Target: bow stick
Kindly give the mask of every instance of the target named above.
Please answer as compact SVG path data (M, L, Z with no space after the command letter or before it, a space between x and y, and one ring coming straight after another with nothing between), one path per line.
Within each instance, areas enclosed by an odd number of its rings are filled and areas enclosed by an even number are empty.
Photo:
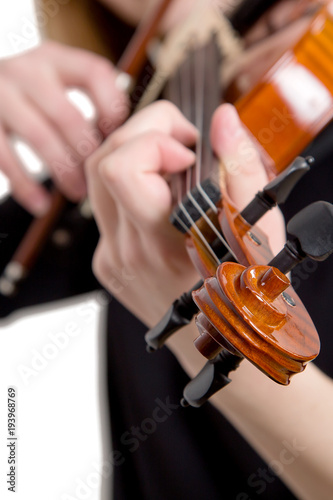
M48 238L50 233L59 219L66 205L67 200L57 188L53 188L51 195L51 206L47 214L43 217L34 219L23 238L12 258L5 268L2 276L0 279L0 294L7 296L11 296L16 292L18 283L26 277L32 268ZM124 90L129 92L133 86L136 79L143 68L146 60L147 47L151 40L157 33L162 18L173 0L162 0L155 8L149 11L147 15L143 17L125 51L118 63L117 68L120 72L118 76L118 85Z

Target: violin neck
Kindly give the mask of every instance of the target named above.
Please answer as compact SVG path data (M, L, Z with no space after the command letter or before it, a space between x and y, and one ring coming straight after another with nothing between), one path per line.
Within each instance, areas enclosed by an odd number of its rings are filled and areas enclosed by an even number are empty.
M333 75L331 62L333 54L333 15L327 6L315 16L307 32L296 45L285 53L250 92L235 103L241 119L257 143L265 166L270 176L274 176L284 170L306 147L333 117ZM198 129L200 134L196 149L197 159L195 165L184 173L173 178L171 187L176 207L174 213L186 212L189 222L185 227L194 226L189 213L196 212L193 206L193 193L201 191L199 205L204 197L209 204L208 193L202 191L203 181L215 175L217 163L209 143L209 133L212 114L221 102L220 79L221 56L215 39L213 36L208 43L196 50L190 51L188 56L169 81L166 88L166 97L177 105L182 112ZM208 184L215 202L217 198L216 191Z
M182 174L175 176L172 183L172 189L175 201L180 202L186 194L194 189L206 179L212 175L216 166L216 161L210 145L209 134L212 116L221 101L221 88L220 79L221 55L214 36L207 44L197 49L190 50L188 56L165 86L164 96L179 108L187 119L196 126L199 132L199 137L195 149L197 158L194 166Z

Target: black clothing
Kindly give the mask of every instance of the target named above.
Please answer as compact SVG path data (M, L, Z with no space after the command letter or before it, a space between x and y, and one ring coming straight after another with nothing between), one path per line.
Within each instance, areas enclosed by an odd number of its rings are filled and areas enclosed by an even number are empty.
M63 299L89 292L96 289L101 289L100 285L92 273L91 264L92 256L98 240L98 231L95 220L83 218L80 214L79 208L75 205L68 203L57 224L37 259L29 276L19 285L17 295L9 298L0 294L0 317L6 317L12 312L21 308ZM0 276L24 235L32 220L31 216L11 198L7 198L0 206L0 236ZM57 230L64 231L69 238L68 244L62 245L57 244L53 237Z
M122 454L114 468L114 500L152 500L191 499L195 500L248 499L291 500L295 498L224 417L208 403L199 409L181 407L179 403L182 396L182 391L189 380L171 353L165 348L153 354L148 354L145 350L144 336L146 328L130 315L113 299L109 306L108 345L108 379L110 400L111 426L114 450ZM268 481L262 479L264 474Z

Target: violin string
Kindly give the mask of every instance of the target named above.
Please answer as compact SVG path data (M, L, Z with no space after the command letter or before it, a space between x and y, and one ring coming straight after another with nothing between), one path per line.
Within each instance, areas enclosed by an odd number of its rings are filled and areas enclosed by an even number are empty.
M202 163L203 147L202 141L204 125L204 93L205 69L205 63L204 50L201 48L195 52L193 73L195 104L195 124L199 132L196 145L196 186L198 186L202 180L201 177Z
M201 183L200 182L197 186L197 188L200 193L205 200L216 215L218 212L218 210L216 206L209 197L205 191L202 187Z
M189 121L193 122L192 111L192 90L190 82L192 81L191 74L191 70L192 54L191 52L185 63L181 67L178 76L180 88L180 92L181 108L185 116ZM187 169L185 177L186 179L186 190L189 191L192 189L192 176L195 165Z
M202 187L201 183L202 179L201 179L203 155L203 145L204 123L205 88L206 64L208 60L206 46L196 51L194 59L194 84L195 106L195 124L199 132L196 148L196 187L209 206L213 209L214 213L218 212L217 208ZM212 230L222 244L233 254L232 250L223 236L222 232L218 230L210 218L195 199L190 190L187 190L187 196L188 198L199 212L207 224Z
M172 90L173 94L173 101L177 103L185 116L195 124L199 132L198 139L196 146L196 161L194 166L186 170L185 175L186 196L191 202L214 233L222 244L230 251L232 251L220 232L216 227L209 217L194 198L191 192L192 188L192 180L195 176L195 183L198 190L214 212L217 213L217 208L211 200L201 185L203 150L203 144L202 140L204 125L205 71L205 57L206 53L205 49L201 49L193 54L188 58L186 63L181 66L174 77L170 91ZM199 238L212 256L218 265L219 259L206 238L192 217L182 201L185 195L182 191L181 186L181 175L176 176L177 186L176 184L178 202L178 206ZM189 232L189 228L175 212L174 215L175 218L187 234ZM193 117L191 115L192 105L193 99L195 104ZM194 89L193 92L189 84L194 81Z
M195 207L198 210L202 217L212 230L219 240L227 249L235 258L235 255L233 251L223 236L222 232L218 230L214 224L194 198L191 193L188 193L188 196Z
M196 232L199 237L199 240L204 244L211 255L214 259L217 265L217 267L220 263L220 261L218 257L211 246L208 241L200 230L198 226L184 206L183 203L180 203L180 207L186 217L189 221L191 225L191 228ZM189 230L185 223L181 220L177 214L175 214L175 218L177 219L178 223L182 225L182 227L187 231L185 232L189 232Z
M191 105L191 96L187 90L186 92L186 85L189 81L190 76L189 65L185 65L178 71L173 80L172 85L170 85L169 90L172 95L172 100L177 103L185 116L193 122L193 116L191 116L191 111L193 107ZM219 260L216 254L192 217L182 201L185 194L181 188L181 175L175 176L178 201L178 206L183 213L190 226L195 231L197 239L202 241L202 243L208 250L217 264L219 264ZM190 190L187 188L187 194L190 196L192 203L197 209L201 215L205 217L206 215L200 206L192 196ZM189 232L189 228L179 216L175 212L174 215L175 218L187 234ZM186 170L186 181L185 183L187 187L191 185L192 173L187 172L191 169ZM210 220L207 218L207 222L216 232L216 229Z
M189 121L193 122L193 118L192 116L193 112L192 105L191 106L192 101L191 96L192 92L191 86L187 83L191 81L191 59L190 54L186 61L182 65L177 74L178 80L179 95L179 99L181 103L181 108L184 115Z
M203 145L203 137L205 124L204 123L204 118L205 102L205 98L207 94L209 99L210 93L205 92L206 88L205 81L206 83L207 63L209 58L208 49L206 47L197 51L197 55L195 72L196 92L196 124L199 131L200 132L198 140L197 149L198 153L197 158L198 165L197 166L197 173L196 186L201 195L205 200L213 211L214 213L218 212L217 208L202 187L201 183L203 179L202 173L203 157L204 152Z
M189 109L183 109L182 102L182 97L181 80L179 76L180 70L178 70L174 75L168 82L165 89L166 97L178 107L182 111L185 116L189 113ZM171 176L170 181L170 186L174 201L176 205L180 204L184 196L184 190L183 186L186 182L187 174L183 172L176 175Z
M189 97L184 84L189 80L188 69L185 68L186 61L180 67L171 80L168 85L168 88L171 102L175 103L182 112L185 117L191 121L191 99ZM179 206L187 190L185 186L191 186L191 169L187 169L186 171L172 177L173 186L174 186L173 192L177 194L176 199Z

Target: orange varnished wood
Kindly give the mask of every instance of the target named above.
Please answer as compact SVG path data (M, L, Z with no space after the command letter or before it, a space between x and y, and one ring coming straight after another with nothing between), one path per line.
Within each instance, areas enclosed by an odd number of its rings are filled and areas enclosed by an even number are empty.
M223 208L219 214L219 221L224 235L235 255L239 263L245 266L256 264L267 264L273 258L273 254L270 248L267 236L258 227L249 225L241 216L238 211L225 194L222 201Z
M161 21L170 4L171 4L173 0L163 0L157 3L156 9L153 9L151 13L145 17L133 36L126 49L123 55L118 62L118 68L131 76L131 77L136 78L142 69L147 59L147 47L158 30Z
M193 297L201 312L196 319L200 335L194 344L204 356L210 359L224 348L240 354L249 360L267 375L280 384L288 385L291 376L304 370L306 363L314 359L319 353L320 341L312 320L295 292L290 285L289 279L276 269L268 266L252 266L248 268L234 263L224 263L219 267L215 277L208 278L201 289L193 293ZM282 296L286 289L288 295ZM207 325L207 319L211 325Z
M238 262L245 266L256 264L267 264L274 256L270 247L267 235L257 227L250 226L240 215L238 210L234 206L226 194L224 195L219 205L217 214L212 214L210 210L207 215L211 221L219 231L221 228L224 237L230 247ZM209 277L215 275L219 263L214 258L207 248L207 244L211 245L216 238L216 235L204 219L200 219L187 235L185 239L186 248L189 255L198 272L204 279ZM198 230L204 236L206 244L202 242Z
M212 276L215 272L217 268L218 264L205 245L199 237L191 230L190 234L186 235L185 240L186 249L191 260L201 277L206 278Z
M273 259L274 255L270 247L268 239L265 233L256 226L251 226L243 219L226 194L225 194L220 202L217 216L218 220L218 226L236 258L239 263L245 266L257 264L266 265ZM185 240L187 251L192 261L200 275L205 279L215 275L218 267L218 264L199 236L195 228L192 228ZM203 218L197 224L199 231L204 235L206 243L210 245L215 240L216 236ZM209 213L209 216L216 226L216 216Z
M235 105L243 122L258 143L266 167L273 175L284 170L293 159L302 151L333 117L333 4L331 3L315 16L308 31L294 47L286 52L261 79L257 85L248 93L236 101Z
M200 275L204 278L214 275L218 266L218 261L214 258L214 254L208 250L208 245L210 249L217 236L211 226L215 227L217 232L220 232L220 225L218 215L219 214L210 209L206 212L207 218L200 218L193 226L186 237L185 240L187 251L192 261ZM204 243L200 235L204 235ZM210 224L206 223L209 219Z
M57 222L66 204L66 200L62 194L57 190L55 188L51 195L52 202L51 207L47 214L45 216L38 219L34 219L16 251L15 252L12 258L12 262L18 263L24 269L31 269L43 248L52 230Z
M240 264L223 264L217 268L216 277L207 278L203 287L192 295L201 312L196 320L200 335L194 343L197 348L207 359L213 359L224 349L238 353L247 358L267 375L277 382L286 385L293 374L303 371L306 364L318 355L320 347L319 337L309 315L285 276L278 271L265 266L273 257L267 238L258 228L249 226L226 195L222 198L222 207L219 213L219 221L224 235ZM313 20L308 31L296 45L283 56L248 94L235 103L242 121L247 127L257 143L269 175L274 176L283 171L333 117L333 13L332 4L320 11ZM287 290L290 303L284 300L281 294Z
M260 151L265 165L272 178L287 167L333 117L333 2L315 15L307 32L292 49L288 50L261 79L253 89L235 103L241 119L252 135ZM266 264L273 258L267 238L258 228L249 226L241 217L225 193L222 200L222 209L219 214L219 221L224 235L238 261L243 265ZM205 278L215 273L216 263L192 229L186 244L191 259L200 273ZM203 229L202 233L208 242L209 238ZM260 241L260 245L256 245L255 241Z

